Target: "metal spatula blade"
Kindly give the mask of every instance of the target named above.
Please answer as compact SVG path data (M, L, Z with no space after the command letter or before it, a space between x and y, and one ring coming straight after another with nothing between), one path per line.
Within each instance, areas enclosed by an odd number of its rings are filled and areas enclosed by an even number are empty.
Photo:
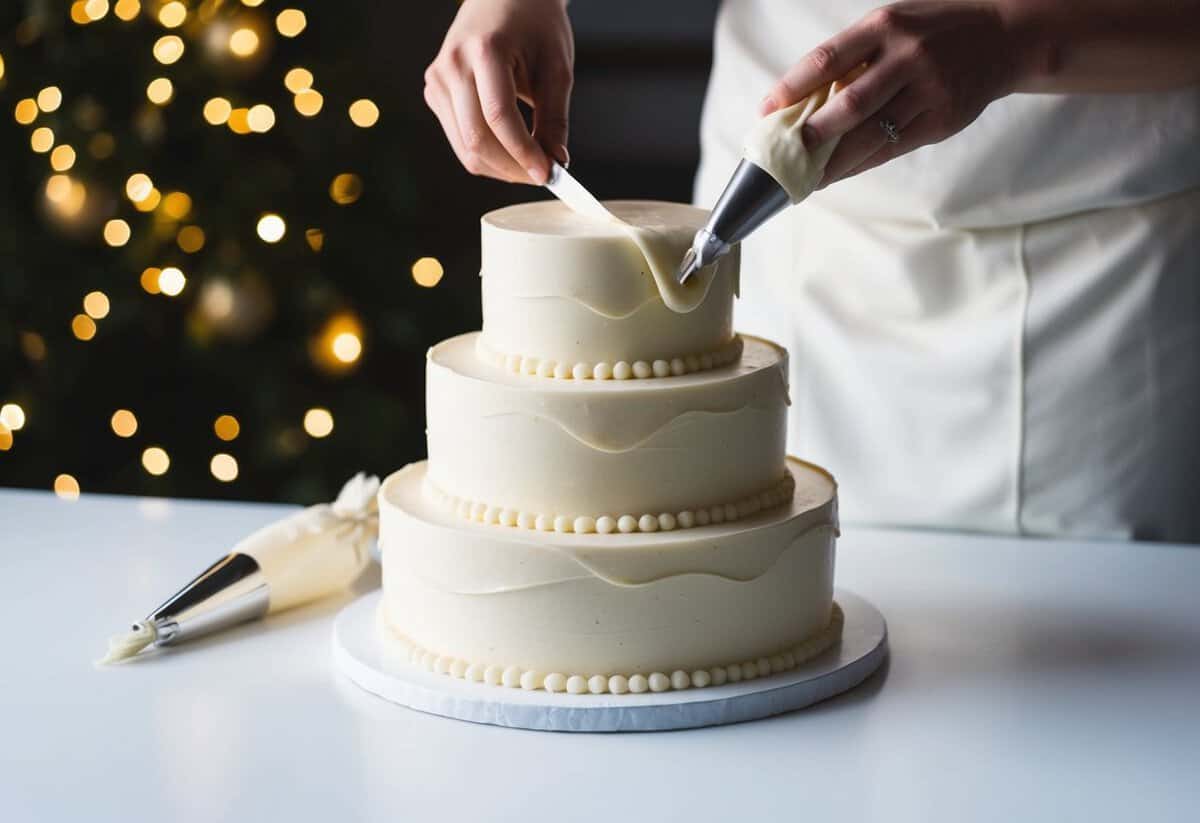
M618 220L615 216L564 168L558 162L553 162L551 172L545 187L577 213L600 220L609 221Z

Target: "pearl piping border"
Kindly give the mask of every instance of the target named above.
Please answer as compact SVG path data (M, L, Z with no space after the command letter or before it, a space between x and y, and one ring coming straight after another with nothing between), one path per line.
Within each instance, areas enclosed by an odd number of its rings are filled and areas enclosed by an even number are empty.
M841 638L845 615L835 601L831 606L830 620L824 629L804 641L777 654L737 663L692 671L676 670L669 675L663 672L607 675L600 674L588 675L526 670L514 665L487 665L436 654L416 644L385 624L385 628L407 654L409 662L427 671L473 682L529 690L544 690L550 693L586 694L636 694L723 685L786 672L827 650Z
M744 346L741 336L735 335L730 342L713 352L666 359L590 363L582 362L571 364L550 359L500 352L486 345L481 334L476 343L477 354L482 361L516 374L563 380L614 380L663 378L710 370L734 363L741 357Z
M601 534L667 531L732 522L787 503L794 495L795 481L790 471L785 470L785 476L768 490L744 498L734 503L720 504L677 512L590 516L540 514L492 505L456 496L443 491L426 479L426 487L433 500L461 518L485 524L549 532L586 534L595 533Z

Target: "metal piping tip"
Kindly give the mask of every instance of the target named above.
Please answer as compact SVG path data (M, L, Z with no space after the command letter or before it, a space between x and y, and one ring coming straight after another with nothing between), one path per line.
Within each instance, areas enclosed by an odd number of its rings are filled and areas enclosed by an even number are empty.
M694 248L689 248L683 258L676 276L679 283L683 284L697 271L701 268L699 259Z

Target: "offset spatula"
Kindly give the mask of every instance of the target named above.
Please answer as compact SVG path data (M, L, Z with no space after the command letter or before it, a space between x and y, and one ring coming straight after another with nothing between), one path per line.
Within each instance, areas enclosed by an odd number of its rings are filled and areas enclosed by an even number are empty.
M566 204L571 209L582 215L605 221L618 221L616 217L563 167L557 162L552 162L552 169L545 187Z

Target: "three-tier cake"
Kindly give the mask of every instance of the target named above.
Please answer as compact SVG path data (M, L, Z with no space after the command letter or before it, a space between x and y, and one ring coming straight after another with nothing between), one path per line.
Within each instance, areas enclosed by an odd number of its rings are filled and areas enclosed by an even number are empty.
M486 684L561 692L622 694L715 685L784 672L838 641L842 617L833 599L834 548L837 531L836 484L825 470L786 455L787 352L771 342L734 333L731 313L740 271L736 251L680 287L670 272L707 214L680 204L619 200L606 205L624 222L605 223L577 215L555 201L503 208L482 217L483 330L440 342L429 351L427 369L428 461L412 464L390 476L379 493L384 596L380 614L384 633L425 669Z

